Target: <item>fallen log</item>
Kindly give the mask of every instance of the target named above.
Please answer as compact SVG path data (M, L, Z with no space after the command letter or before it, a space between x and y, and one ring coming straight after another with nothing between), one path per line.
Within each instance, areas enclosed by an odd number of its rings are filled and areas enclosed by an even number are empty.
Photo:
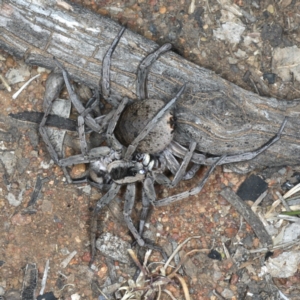
M182 57L172 52L167 52L152 66L148 79L149 97L167 100L174 96L182 84L187 83L187 88L176 108L177 127L175 139L183 145L188 145L192 137L198 142L197 151L214 155L242 153L259 147L268 141L277 131L286 115L288 120L281 140L264 153L248 163L247 168L266 166L297 165L300 161L300 103L296 101L278 100L274 98L265 98L243 89L221 78L214 73L189 62ZM114 21L71 3L72 9L62 8L50 1L38 1L33 4L22 0L8 0L1 4L0 17L0 47L18 58L24 58L26 63L45 67L51 69L55 67L53 56L62 62L74 80L99 89L99 82L101 78L102 59L112 41L122 27ZM142 59L158 47L156 43L128 30L126 30L113 56L111 71L112 92L120 98L126 96L136 100L136 70Z

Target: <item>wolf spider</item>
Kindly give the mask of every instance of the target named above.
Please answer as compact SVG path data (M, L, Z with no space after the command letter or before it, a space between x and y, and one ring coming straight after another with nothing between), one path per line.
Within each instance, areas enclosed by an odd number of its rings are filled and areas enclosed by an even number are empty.
M139 65L137 73L137 95L138 101L132 101L125 97L119 102L110 92L110 69L111 57L126 28L122 28L109 48L103 60L102 73L102 97L115 108L109 114L95 118L92 115L92 111L100 103L98 94L84 107L79 98L74 91L70 83L67 72L61 64L56 60L56 64L62 72L63 77L56 79L60 87L65 82L71 101L78 113L78 132L80 140L81 154L60 159L52 145L45 129L45 125L52 106L52 100L44 101L45 114L40 125L40 132L51 156L55 163L62 167L67 177L66 167L82 163L90 163L90 168L88 180L101 189L107 187L108 191L103 195L94 208L91 234L92 244L92 260L95 252L95 236L97 216L100 210L116 197L122 185L126 185L125 199L123 215L127 226L139 245L157 249L154 245L145 241L142 237L143 229L150 205L157 206L163 206L199 193L217 165L248 160L254 158L280 139L281 134L286 123L285 119L277 134L262 147L254 151L235 155L208 158L202 154L195 152L196 142L191 140L188 150L173 140L174 124L174 105L184 92L185 83L179 90L175 96L166 104L161 100L148 98L146 85L147 75L152 64L164 53L171 49L171 44L165 44L153 53L148 55ZM197 186L189 190L157 201L154 185L155 182L173 188L179 181L192 178L201 165L210 165L209 169ZM136 182L142 182L142 208L139 229L134 226L131 216L136 194ZM85 137L86 127L104 137L106 145L89 149ZM164 173L167 168L174 176L171 181ZM192 164L191 168L187 171L188 164Z

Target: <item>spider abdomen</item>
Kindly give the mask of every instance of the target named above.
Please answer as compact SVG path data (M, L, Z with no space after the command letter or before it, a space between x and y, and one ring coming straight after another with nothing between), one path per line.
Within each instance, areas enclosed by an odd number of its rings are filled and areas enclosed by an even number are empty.
M115 131L116 136L121 143L126 146L130 145L140 132L147 124L165 104L162 100L152 99L148 99L140 101L136 101L126 107L120 118ZM153 129L139 144L137 148L137 152L153 154L164 150L169 145L173 138L173 116L168 112L164 117Z

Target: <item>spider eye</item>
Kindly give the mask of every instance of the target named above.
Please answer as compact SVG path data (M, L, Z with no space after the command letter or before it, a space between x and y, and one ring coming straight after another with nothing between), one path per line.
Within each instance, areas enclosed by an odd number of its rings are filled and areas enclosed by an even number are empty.
M144 173L145 175L145 171L146 170L142 169L138 171L138 173L143 175Z

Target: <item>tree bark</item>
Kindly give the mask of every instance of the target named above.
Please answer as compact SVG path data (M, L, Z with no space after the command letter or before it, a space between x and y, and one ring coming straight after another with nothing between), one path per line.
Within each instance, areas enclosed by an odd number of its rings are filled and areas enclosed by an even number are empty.
M289 117L282 139L263 154L248 163L248 167L290 165L300 164L300 102L294 101L278 100L274 98L264 98L243 89L221 78L214 73L189 62L182 57L172 52L164 54L152 67L148 79L149 98L155 98L167 101L174 96L183 83L187 83L187 88L176 107L176 129L175 140L187 146L192 138L197 141L197 150L215 155L240 153L258 148L269 140L278 130L285 116ZM102 59L112 41L122 27L114 21L71 3L73 10L67 10L49 1L36 1L34 5L22 0L8 0L1 4L0 15L0 47L19 58L24 58L26 63L45 67L50 69L54 69L53 55L62 62L74 80L84 83L93 88L98 88L101 75ZM142 59L159 46L155 43L127 29L113 55L111 70L112 93L120 97L126 96L136 100L136 70Z

